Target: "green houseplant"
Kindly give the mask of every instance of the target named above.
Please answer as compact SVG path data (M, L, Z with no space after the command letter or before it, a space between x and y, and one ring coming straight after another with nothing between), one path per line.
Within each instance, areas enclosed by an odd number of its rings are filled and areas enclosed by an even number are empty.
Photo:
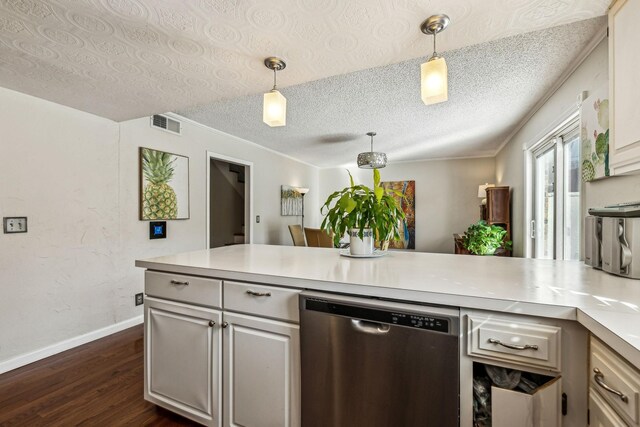
M505 241L507 231L501 227L494 225L488 225L483 219L468 228L463 237L463 244L465 248L475 255L493 255L497 249L502 248L509 250L511 249L511 241Z
M373 173L373 189L363 185L356 185L349 170L350 186L331 194L321 208L321 214L325 216L320 228L334 235L334 245L338 247L341 237L349 231L352 238L356 235L359 239L363 240L367 237L373 235L381 242L400 237L399 230L405 217L404 213L393 196L395 195L403 197L402 193L397 191L383 188L380 184L380 172L374 168Z

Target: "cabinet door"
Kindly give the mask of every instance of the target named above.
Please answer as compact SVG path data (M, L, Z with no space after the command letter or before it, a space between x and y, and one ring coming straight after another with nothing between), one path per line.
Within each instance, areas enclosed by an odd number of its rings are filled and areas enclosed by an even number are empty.
M221 335L220 330L221 312L213 309L200 307L148 297L145 301L145 399L200 423L210 426L220 426L220 411Z
M224 321L228 324L224 332L224 425L243 427L300 427L300 379L299 326L282 322L225 312Z
M640 115L640 87L637 83L638 70L640 66L640 33L637 26L640 21L640 2L632 0L618 0L609 11L609 67L610 89L610 160L613 175L640 170L640 123L638 119Z
M626 427L627 425L604 400L599 395L592 387L589 391L589 425L592 427Z

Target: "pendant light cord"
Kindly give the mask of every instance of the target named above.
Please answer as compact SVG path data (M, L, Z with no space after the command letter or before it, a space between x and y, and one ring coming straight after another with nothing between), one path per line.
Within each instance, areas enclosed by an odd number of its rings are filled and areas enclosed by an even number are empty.
M273 69L274 75L274 82L272 90L276 90L276 68Z
M373 135L371 135L371 153L373 153Z
M437 57L436 44L436 34L438 34L434 32L433 37L433 52L432 59Z

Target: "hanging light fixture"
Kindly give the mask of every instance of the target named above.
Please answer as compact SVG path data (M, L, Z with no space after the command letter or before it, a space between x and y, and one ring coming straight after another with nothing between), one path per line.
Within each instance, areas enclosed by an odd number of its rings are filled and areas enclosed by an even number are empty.
M384 168L387 163L387 157L385 153L375 152L373 150L373 138L377 134L374 132L368 132L366 135L370 136L371 140L371 152L366 152L360 153L357 158L358 167L366 169L377 169Z
M427 105L443 102L448 100L448 75L447 66L444 58L438 56L436 49L436 34L444 30L449 24L451 19L446 15L442 14L440 15L434 15L426 19L421 25L421 30L424 34L433 35L433 54L426 62L421 65L421 95L423 102Z
M274 57L269 57L264 60L265 66L274 71L274 84L272 90L264 94L263 109L263 122L272 127L286 126L286 99L276 88L276 72L282 70L286 67L286 63L281 59Z

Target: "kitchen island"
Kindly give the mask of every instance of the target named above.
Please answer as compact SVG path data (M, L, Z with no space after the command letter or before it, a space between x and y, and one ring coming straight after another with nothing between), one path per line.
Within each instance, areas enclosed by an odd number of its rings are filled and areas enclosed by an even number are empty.
M640 366L640 281L616 277L586 266L579 262L404 252L391 251L388 255L377 259L357 259L341 256L336 249L258 245L238 245L216 249L192 252L137 261L136 265L150 271L216 279L221 283L231 281L240 286L248 283L277 288L315 291L378 298L405 302L456 307L467 310L477 310L510 316L528 316L566 323L578 323L624 358L636 369ZM289 307L288 312L280 317L266 313L264 317L296 323L295 308ZM461 390L461 399L471 394ZM224 299L226 305L227 293L225 288ZM220 301L223 293L220 285ZM461 402L462 410L467 403ZM295 410L293 417L300 415Z

